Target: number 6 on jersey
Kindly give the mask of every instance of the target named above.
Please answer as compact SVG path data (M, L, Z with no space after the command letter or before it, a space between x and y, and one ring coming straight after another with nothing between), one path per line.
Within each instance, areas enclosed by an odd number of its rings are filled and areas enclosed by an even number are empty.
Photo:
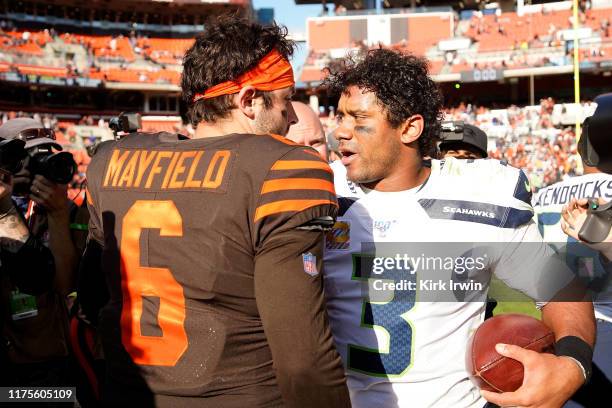
M139 200L134 203L123 219L121 245L121 266L123 305L121 314L122 340L123 345L135 363L145 365L174 366L188 347L187 335L184 327L185 315L185 301L182 287L167 268L145 267L140 265L140 237L143 229L159 229L161 237L179 237L183 235L182 218L173 201L161 201ZM141 333L141 320L143 309L143 300L144 296L159 297L158 324L162 331L162 336L146 336Z

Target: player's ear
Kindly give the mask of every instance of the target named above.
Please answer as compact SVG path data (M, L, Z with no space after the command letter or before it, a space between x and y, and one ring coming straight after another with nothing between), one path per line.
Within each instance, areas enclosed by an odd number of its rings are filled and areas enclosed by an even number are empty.
M255 118L255 111L254 109L256 90L254 87L249 85L242 88L236 97L235 102L238 107L245 116L252 120Z
M424 123L424 119L421 115L417 114L409 117L402 125L402 131L400 139L403 144L409 144L415 141L419 138L423 131L425 125Z

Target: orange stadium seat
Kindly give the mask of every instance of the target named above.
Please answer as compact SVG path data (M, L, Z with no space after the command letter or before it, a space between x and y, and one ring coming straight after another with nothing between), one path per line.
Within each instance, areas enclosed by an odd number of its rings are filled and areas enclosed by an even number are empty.
M606 9L596 9L588 10L586 14L587 16L585 25L592 28L595 31L602 29L602 22L606 20L610 24L612 24L612 8L608 8ZM604 37L610 37L610 31L608 28L608 32L601 35Z
M67 76L67 68L47 67L37 65L33 65L17 64L16 66L20 73L24 75L37 75L44 76L63 77Z
M194 40L192 39L173 39L151 38L143 38L138 41L138 46L142 48L147 55L154 61L164 64L181 64L183 55L189 47L193 44Z
M570 19L572 10L562 10L545 13L533 13L520 16L515 12L505 12L499 17L492 15L486 15L481 18L473 17L466 35L478 42L479 51L509 50L524 43L530 44L530 48L534 46L531 42L536 38L546 37L558 30L571 28Z
M445 64L445 62L441 60L430 60L429 62L430 66L429 68L429 72L431 75L435 75L440 74L441 69L442 69Z
M6 38L2 38L0 41L0 49L11 52L16 53L29 54L37 56L42 56L43 52L42 48L38 44L31 42L27 42L22 44L14 45L10 39Z
M453 65L451 71L453 73L459 73L463 71L468 71L473 69L473 66L470 64L466 62L462 61L462 62Z
M48 42L53 40L48 31L36 31L24 30L22 31L11 31L5 32L5 34L16 39L22 39L25 32L28 31L30 36L28 41L36 43L41 46L44 46Z
M328 19L313 19L308 22L310 51L300 77L303 82L316 82L323 79L325 73L320 69L327 65L332 58L332 50L347 48L366 48L364 41L354 39L353 31L357 32L359 27L365 29L367 22L364 17L358 21L340 18ZM425 55L431 48L436 46L441 40L453 38L452 23L452 15L448 13L431 13L427 14L417 14L403 15L395 20L393 32L397 42L388 46L393 49L408 51L417 55ZM437 61L432 64L432 73L437 75L445 64L441 61Z
M127 37L119 36L120 37L104 36L74 35L66 36L63 38L72 43L88 45L92 50L96 58L120 58L128 62L133 62L135 59L135 55L131 45ZM113 40L115 45L115 49L112 49Z
M302 82L316 82L321 81L324 79L325 75L324 71L315 67L304 67L302 70L300 78Z
M174 121L152 120L142 120L142 130L146 132L163 132L163 131L172 133L176 132L175 126L180 126L181 122L179 121Z
M113 82L144 83L161 83L178 84L180 80L180 74L178 71L170 70L151 71L143 70L123 69L113 68L112 68L98 72L93 71L90 75L90 78L103 79Z
M0 37L0 49L11 51L16 53L27 54L37 56L42 56L43 52L42 48L52 39L48 31L27 31L29 34L29 38L25 42L23 38L25 31L9 31L4 33L3 37Z
M447 15L443 16L430 16L424 17L416 16L409 19L408 32L408 43L407 48L412 52L418 55L424 55L429 48L436 45L440 40L447 39L453 36L451 29L451 25L449 20L450 16Z

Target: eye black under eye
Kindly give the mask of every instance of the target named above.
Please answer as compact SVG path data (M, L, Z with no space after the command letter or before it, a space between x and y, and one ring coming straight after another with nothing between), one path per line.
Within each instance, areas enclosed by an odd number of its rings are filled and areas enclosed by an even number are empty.
M373 129L371 127L367 126L355 126L355 131L363 133L372 133L373 131Z

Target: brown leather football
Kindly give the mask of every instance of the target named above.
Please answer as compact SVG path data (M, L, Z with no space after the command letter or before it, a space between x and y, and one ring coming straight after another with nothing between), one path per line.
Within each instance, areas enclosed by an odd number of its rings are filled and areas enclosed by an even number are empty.
M538 352L554 353L554 335L550 329L539 320L530 316L519 314L502 314L484 321L473 334L469 340L466 352L466 367L472 381L481 389L496 392L512 392L519 388L523 381L523 365L519 361L502 356L495 351L495 344L500 343L517 345L524 348Z

